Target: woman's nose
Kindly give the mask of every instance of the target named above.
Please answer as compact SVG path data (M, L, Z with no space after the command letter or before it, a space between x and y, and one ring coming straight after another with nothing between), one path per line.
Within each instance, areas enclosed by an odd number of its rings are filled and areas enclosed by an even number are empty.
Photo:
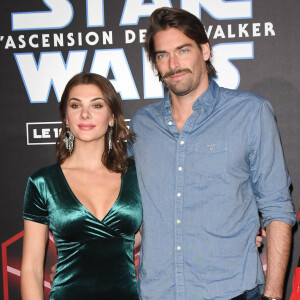
M91 118L91 114L90 114L89 110L84 108L81 113L81 118L83 119L87 119Z

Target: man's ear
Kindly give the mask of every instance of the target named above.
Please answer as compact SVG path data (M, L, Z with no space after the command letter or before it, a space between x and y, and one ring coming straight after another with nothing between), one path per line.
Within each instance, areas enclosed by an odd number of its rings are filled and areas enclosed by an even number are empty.
M209 43L204 43L206 44L201 44L201 47L203 58L206 62L210 57L211 54L210 47Z

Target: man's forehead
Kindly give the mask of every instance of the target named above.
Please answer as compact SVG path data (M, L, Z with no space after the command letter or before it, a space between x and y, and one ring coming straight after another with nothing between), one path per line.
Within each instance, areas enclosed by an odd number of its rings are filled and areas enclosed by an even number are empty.
M154 47L155 51L164 51L168 49L178 49L185 45L193 46L197 46L194 40L191 39L183 33L183 32L176 28L168 28L168 29L157 32L154 36Z

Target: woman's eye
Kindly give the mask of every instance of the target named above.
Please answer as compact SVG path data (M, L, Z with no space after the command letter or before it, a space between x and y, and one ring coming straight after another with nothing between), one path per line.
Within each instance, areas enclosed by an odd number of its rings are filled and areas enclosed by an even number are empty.
M73 103L69 106L72 108L78 108L80 106L78 104L74 103Z
M95 104L94 107L97 108L102 108L104 106L100 104Z

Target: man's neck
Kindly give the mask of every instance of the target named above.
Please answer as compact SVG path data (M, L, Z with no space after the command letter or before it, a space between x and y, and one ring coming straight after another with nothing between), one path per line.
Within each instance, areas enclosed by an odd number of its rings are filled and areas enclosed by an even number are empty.
M172 112L173 118L177 126L179 131L181 131L186 121L193 111L192 107L195 100L191 101L186 101L178 100L177 97L174 101L172 97L171 99Z
M195 91L183 96L178 96L174 94L170 91L172 111L173 118L177 126L180 133L186 121L193 112L193 108L192 108L195 101L206 91L209 86L209 82L207 86L206 86L202 89L198 91Z

